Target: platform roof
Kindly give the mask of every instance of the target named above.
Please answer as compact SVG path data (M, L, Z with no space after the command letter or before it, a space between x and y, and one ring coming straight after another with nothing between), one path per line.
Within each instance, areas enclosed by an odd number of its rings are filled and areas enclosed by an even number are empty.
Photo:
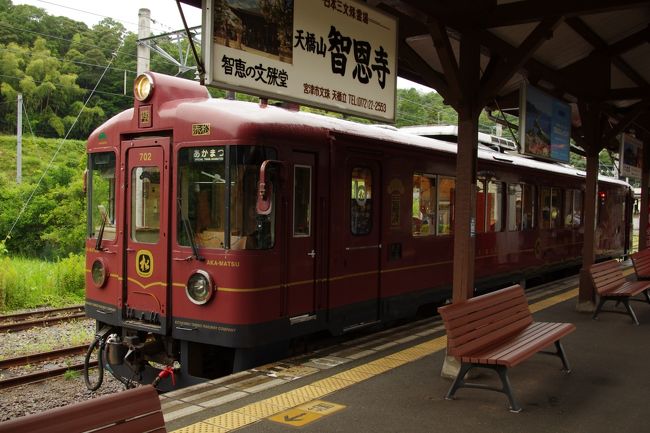
M467 37L479 40L481 47L481 97L488 109L500 108L516 114L518 107L518 89L522 82L529 82L572 104L573 114L573 139L584 148L589 145L582 132L584 108L597 106L603 133L602 146L617 150L616 134L631 128L641 135L650 136L650 1L622 0L367 0L368 4L385 11L399 18L399 43L398 76L435 88L450 106L458 109L462 96L458 63L460 40ZM199 8L202 0L180 0Z

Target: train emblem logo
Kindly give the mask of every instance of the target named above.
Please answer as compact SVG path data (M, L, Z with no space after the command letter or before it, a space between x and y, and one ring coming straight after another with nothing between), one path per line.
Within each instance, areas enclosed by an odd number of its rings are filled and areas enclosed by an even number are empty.
M147 250L139 250L136 255L136 269L137 273L140 277L147 278L151 276L153 272L153 257L151 252Z

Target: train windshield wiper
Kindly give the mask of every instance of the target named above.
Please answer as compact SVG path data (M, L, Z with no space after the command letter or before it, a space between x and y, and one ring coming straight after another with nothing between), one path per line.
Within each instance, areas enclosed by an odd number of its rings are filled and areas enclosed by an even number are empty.
M198 247L196 243L194 238L194 234L189 221L182 211L182 200L180 196L177 199L178 212L181 219L183 225L184 231L189 240L193 253L192 257L199 261L203 261L206 259L199 254Z
M99 231L96 242L95 249L97 251L102 251L103 249L101 246L103 238L105 227L107 223L108 217L105 207L102 205L98 205L99 213L102 221L100 226Z

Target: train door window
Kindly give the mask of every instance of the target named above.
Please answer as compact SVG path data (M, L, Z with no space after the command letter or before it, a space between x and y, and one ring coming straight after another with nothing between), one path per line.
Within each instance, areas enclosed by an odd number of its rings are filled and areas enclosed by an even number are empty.
M278 185L278 164L271 164L267 170L267 190L272 192L270 213L264 215L256 213L257 187L261 165L266 160L274 160L278 158L275 149L263 146L230 146L230 153L230 222L230 248L252 250L271 249L275 244L275 237L276 195L279 190Z
M355 235L365 235L370 233L372 229L372 173L369 168L359 167L353 167L351 175L351 233Z
M559 188L542 187L540 200L541 202L541 209L542 229L552 229L561 227L561 192Z
M566 227L579 227L582 222L582 191L572 189L565 191L565 203L564 222Z
M131 173L131 237L134 241L146 243L157 243L160 235L160 202L161 196L160 173L158 167L135 167Z
M192 236L196 245L201 248L224 248L226 190L225 147L193 147L180 149L178 156L178 211L177 240L180 245L191 246L190 236Z
M508 223L506 228L510 231L519 231L522 229L523 213L523 189L521 184L508 184L507 211L507 217Z
M413 174L413 194L412 217L412 232L413 236L426 236L435 235L436 227L436 203L437 199L436 188L436 178L434 175L422 174Z
M440 235L445 235L453 233L455 209L455 178L439 176L438 179L438 198L437 207L438 211L437 232Z
M311 203L312 169L310 166L294 165L293 207L293 237L307 237L311 235Z
M523 195L522 202L523 203L522 210L522 230L529 230L535 228L535 189L534 185L526 184L522 184L522 191Z
M102 220L107 219L104 225L103 240L114 240L116 236L115 215L115 177L116 159L114 152L102 152L89 154L89 170L88 201L89 218L88 219L88 237L97 237L102 225Z

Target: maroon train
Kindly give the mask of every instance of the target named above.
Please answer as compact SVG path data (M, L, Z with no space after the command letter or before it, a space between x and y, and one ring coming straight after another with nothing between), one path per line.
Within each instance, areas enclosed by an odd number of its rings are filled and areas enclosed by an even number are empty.
M419 308L440 302L449 296L452 277L455 145L411 134L260 104L211 99L206 89L194 82L148 72L135 81L135 106L102 124L88 140L88 237L86 243L86 314L98 322L97 339L88 354L100 352L103 365L124 381L157 382L173 372L177 387L244 369L278 355L292 338L325 330L335 334L415 314ZM478 288L521 281L548 271L581 263L584 174L572 168L480 148L478 165L476 231L476 280ZM622 256L629 245L630 185L614 179L599 180L597 252L598 256ZM170 389L172 381L165 379L157 385Z

